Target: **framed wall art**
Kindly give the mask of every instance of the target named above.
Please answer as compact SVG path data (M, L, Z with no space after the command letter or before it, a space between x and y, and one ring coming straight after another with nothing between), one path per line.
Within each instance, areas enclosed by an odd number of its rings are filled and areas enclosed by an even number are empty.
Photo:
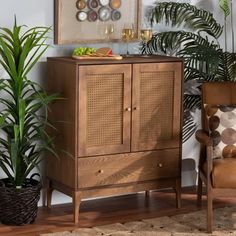
M138 33L140 28L141 0L54 0L55 14L55 35L54 40L55 44L66 44L89 43L99 43L107 41L114 42L119 42L122 38L122 30L128 25L132 25L134 33L132 37L134 41L138 39Z

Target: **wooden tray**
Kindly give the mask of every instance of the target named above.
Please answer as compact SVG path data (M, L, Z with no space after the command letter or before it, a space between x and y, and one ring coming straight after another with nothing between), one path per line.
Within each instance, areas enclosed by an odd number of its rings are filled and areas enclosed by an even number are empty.
M84 60L84 59L89 60L87 59L92 60L120 60L124 58L120 55L103 56L88 56L84 55L86 56L71 56L75 59Z

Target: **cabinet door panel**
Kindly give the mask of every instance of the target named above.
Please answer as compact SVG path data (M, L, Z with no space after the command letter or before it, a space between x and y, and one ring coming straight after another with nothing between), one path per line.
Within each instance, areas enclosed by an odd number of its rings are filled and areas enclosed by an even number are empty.
M79 71L79 141L79 156L97 155L115 153L121 153L130 151L130 125L131 113L130 109L131 105L131 65L105 65L107 66L98 65L96 66L80 66Z
M133 96L132 105L133 109L132 118L132 151L136 151L180 147L181 131L181 101L182 95L181 91L182 75L182 62L176 63L167 63L145 64L140 64L134 65L133 86Z

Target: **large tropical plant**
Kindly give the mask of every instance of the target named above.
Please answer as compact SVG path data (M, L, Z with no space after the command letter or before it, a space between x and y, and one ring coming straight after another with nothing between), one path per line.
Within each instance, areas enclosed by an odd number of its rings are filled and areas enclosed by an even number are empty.
M18 26L16 20L12 30L5 28L0 28L0 64L7 73L9 78L0 79L0 130L1 134L0 139L0 167L6 175L12 187L20 188L24 187L27 177L34 168L38 168L39 163L42 159L44 151L49 151L54 153L52 138L47 133L45 128L48 124L47 117L47 107L49 103L55 99L57 95L48 95L37 83L30 80L28 76L31 70L49 46L46 42L50 28L44 27L39 27L27 28L25 26ZM24 32L23 28L27 29Z
M171 2L160 2L156 1L153 6L148 9L147 13L147 17L151 24L163 23L171 27L170 30L158 33L154 33L152 38L147 44L142 46L142 52L153 54L158 53L177 56L183 58L185 66L184 69L184 118L183 141L186 141L195 131L197 126L191 114L196 108L200 108L200 86L203 81L234 81L236 72L235 61L235 53L230 53L223 50L218 43L218 39L221 35L223 31L223 27L216 21L212 13L187 3Z

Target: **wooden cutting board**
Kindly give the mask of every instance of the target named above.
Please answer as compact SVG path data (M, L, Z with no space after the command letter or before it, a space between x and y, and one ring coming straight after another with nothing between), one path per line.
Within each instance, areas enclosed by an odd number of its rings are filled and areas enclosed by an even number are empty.
M120 60L124 58L120 55L103 56L93 56L85 55L83 56L71 56L75 59L83 60L85 59L89 60L87 59L92 60Z

